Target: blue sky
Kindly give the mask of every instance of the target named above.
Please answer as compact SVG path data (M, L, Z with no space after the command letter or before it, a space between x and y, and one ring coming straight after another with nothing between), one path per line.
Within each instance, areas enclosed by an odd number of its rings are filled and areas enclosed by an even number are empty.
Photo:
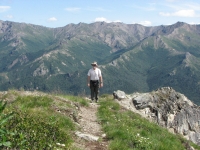
M200 0L0 0L0 20L7 21L21 22L28 23L50 27L62 27L68 24L73 23L77 24L78 22L91 23L98 21L113 22L122 22L128 24L133 24L137 23L146 26L151 26L166 25L173 24L179 21L184 22L191 24L200 24Z

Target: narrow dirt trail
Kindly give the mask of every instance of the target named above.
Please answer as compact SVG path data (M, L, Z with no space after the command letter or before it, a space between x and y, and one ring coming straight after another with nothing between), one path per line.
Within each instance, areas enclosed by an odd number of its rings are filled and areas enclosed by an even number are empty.
M89 140L79 137L76 142L76 146L81 148L85 150L107 150L108 148L108 141L105 139L104 138L105 135L102 130L97 118L97 110L99 106L98 104L94 103L90 103L89 107L80 107L78 124L79 124L80 127L79 132L84 133L82 134L90 135L90 136L95 138L97 137L100 139L96 140Z

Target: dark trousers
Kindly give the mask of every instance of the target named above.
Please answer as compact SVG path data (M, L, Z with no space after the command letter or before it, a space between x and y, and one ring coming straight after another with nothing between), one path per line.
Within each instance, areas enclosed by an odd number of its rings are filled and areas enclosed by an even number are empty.
M91 96L91 100L94 100L94 96L96 101L97 100L98 100L99 86L99 81L97 80L93 81L95 80L90 80L90 84Z

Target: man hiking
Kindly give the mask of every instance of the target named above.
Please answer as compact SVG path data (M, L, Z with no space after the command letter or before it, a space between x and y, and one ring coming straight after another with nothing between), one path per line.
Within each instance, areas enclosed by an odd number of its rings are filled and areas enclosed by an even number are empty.
M91 93L91 102L93 102L94 101L94 97L96 102L98 102L98 98L99 88L102 87L103 87L103 80L101 72L102 71L98 68L96 67L98 67L97 62L93 62L92 64L91 62L92 67L88 72L88 77L87 79L88 87L90 87Z

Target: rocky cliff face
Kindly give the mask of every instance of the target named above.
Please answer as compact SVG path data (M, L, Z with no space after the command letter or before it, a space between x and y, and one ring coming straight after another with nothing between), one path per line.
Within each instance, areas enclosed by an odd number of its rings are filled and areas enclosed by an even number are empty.
M147 118L155 122L159 125L168 129L170 132L175 133L181 134L187 139L188 139L197 144L200 145L200 107L191 102L189 99L182 94L177 92L173 89L169 87L164 87L150 93L134 93L130 95L126 95L125 93L121 91L117 91L113 93L115 99L118 99L120 104L129 109L142 115L142 116Z

